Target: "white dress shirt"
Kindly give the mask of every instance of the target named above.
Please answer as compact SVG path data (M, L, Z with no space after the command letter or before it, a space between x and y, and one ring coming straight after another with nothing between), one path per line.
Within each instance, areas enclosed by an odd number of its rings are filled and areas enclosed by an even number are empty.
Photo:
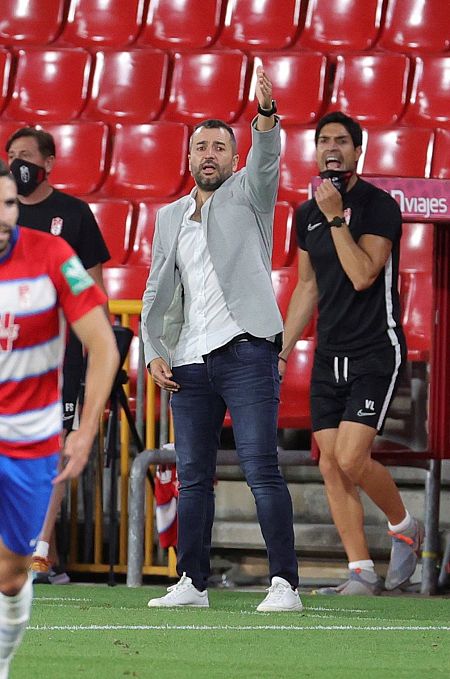
M195 363L204 363L202 356L220 347L245 330L237 325L227 307L226 302L211 260L207 245L206 232L208 214L211 198L206 201L201 209L201 222L190 219L196 209L196 187L191 192L190 202L184 214L179 236L176 257L176 265L180 272L184 293L184 322L174 356L173 365L178 366Z

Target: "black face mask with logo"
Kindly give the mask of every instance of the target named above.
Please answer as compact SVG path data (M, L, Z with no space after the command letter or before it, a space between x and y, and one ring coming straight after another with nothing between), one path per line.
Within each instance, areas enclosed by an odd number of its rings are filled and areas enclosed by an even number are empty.
M320 177L323 179L330 179L335 188L339 191L341 195L344 195L347 189L348 182L353 174L353 172L349 170L348 171L342 170L327 170L320 173Z
M18 195L27 196L34 192L39 185L46 179L47 175L45 168L42 167L22 159L17 158L13 160L10 166L10 170L15 179L17 185Z

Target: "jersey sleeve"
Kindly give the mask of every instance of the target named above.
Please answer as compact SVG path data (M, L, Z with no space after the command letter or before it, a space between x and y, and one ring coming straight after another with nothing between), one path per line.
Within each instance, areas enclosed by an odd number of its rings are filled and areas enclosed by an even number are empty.
M307 218L306 211L307 213L306 205L302 204L296 209L295 214L295 220L297 241L298 247L303 250L307 251L306 238Z
M81 215L79 240L77 249L77 253L85 269L89 269L99 264L103 264L110 259L110 254L93 213L87 203L81 202Z
M402 226L402 217L400 208L398 204L387 192L381 190L373 194L372 199L368 202L363 219L362 229L362 233L380 236L388 239L394 242L401 236Z
M106 296L96 285L83 266L80 260L71 247L63 239L58 239L49 256L49 274L57 292L59 303L67 320L71 325L95 307L105 304L107 300Z

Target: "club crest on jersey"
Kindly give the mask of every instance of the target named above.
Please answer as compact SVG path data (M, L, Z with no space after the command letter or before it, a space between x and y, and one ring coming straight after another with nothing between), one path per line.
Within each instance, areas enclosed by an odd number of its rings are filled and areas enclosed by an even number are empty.
M14 323L15 314L6 312L1 314L0 315L0 352L12 352L13 344L17 338L19 333L19 325Z
M345 221L347 225L347 227L350 223L352 211L351 208L345 208L343 212L343 214Z
M77 256L74 255L64 262L61 267L61 271L69 286L73 294L77 295L86 289L94 285L94 281L84 268Z
M54 217L52 220L50 228L51 235L58 236L61 234L63 225L63 219L60 217Z

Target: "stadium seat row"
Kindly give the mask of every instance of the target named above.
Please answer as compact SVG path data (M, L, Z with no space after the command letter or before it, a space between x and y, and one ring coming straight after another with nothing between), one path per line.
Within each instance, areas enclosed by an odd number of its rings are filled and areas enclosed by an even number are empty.
M50 123L44 128L54 136L57 150L57 159L51 175L51 182L55 187L73 194L91 198L123 198L131 200L171 200L192 188L192 179L187 167L188 144L190 128L182 123L159 121L147 124L118 124L110 128L102 122L78 122L64 124ZM372 129L366 132L367 142L357 170L365 176L375 175L450 179L450 130L439 129L432 131L424 128L396 127L388 129ZM296 204L306 198L310 179L317 174L313 128L291 126L281 130L282 148L279 199ZM239 168L243 166L251 141L250 127L248 123L240 123L233 126L240 156ZM0 148L4 149L8 138L24 122L0 120Z
M329 50L361 50L377 48L411 53L424 52L441 52L449 49L448 8L445 0L319 0L181 0L60 0L27 0L25 12L23 0L3 0L0 21L0 43L11 45L56 43L87 47L124 47L133 44L169 49L203 49L215 46L244 49L250 48L279 50L289 48Z
M31 48L10 49L0 48L0 112L3 119L23 120L33 124L40 122L67 122L75 119L98 120L113 124L118 122L143 123L159 119L192 124L209 117L220 118L228 122L251 119L255 112L256 67L262 60L272 80L284 125L312 125L325 111L340 109L366 126L389 126L399 123L427 127L450 127L450 56L434 55L411 57L394 53L350 53L331 56L316 52L256 52L249 54L236 50L173 53L146 48L133 48L125 50L100 50L93 54L82 48Z
M406 334L409 360L423 362L429 361L432 332L432 305L433 235L432 225L421 223L404 223L400 263L400 291L403 326ZM104 278L109 296L114 299L139 299L142 295L147 278L155 213L159 205L140 202L133 245L125 266L117 265L117 259L124 254L113 251L114 260L109 264L115 264L104 269ZM309 381L314 355L314 321L305 330L292 351L281 387L279 421L279 428L310 429ZM276 297L281 313L285 318L290 297L297 281L297 266L294 261L296 245L292 227L292 207L285 203L278 203L275 215L275 236L272 281ZM118 216L121 212L129 228L121 231L127 238L131 231L131 206L125 202L117 203L107 205L91 204L103 228L108 224L110 232L104 231L106 237L118 231ZM130 364L131 383L134 388L137 356L135 341ZM228 417L226 424L230 424Z
M88 201L106 241L112 258L105 266L110 267L126 265L130 267L149 267L151 258L151 245L153 238L156 212L165 203L153 201L140 201L136 203L121 199L97 199ZM291 266L294 262L296 254L296 242L293 224L293 206L285 201L279 201L275 207L274 228L274 238L272 264L274 269Z

